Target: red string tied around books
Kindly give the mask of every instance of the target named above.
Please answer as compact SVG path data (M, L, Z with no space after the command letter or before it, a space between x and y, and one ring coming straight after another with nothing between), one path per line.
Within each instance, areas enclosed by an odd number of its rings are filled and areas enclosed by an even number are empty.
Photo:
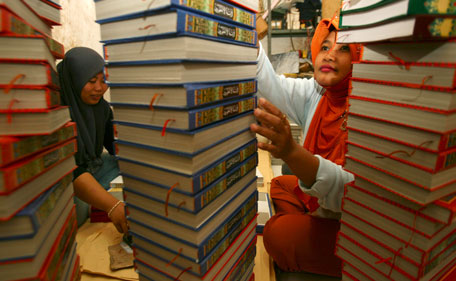
M173 190L173 189L179 185L179 182L176 183L170 187L170 188L167 193L165 204L165 216L168 217L168 207L170 195Z
M14 103L19 103L19 100L12 98L8 106L7 113L7 123L11 123L12 121L12 108Z
M415 148L410 152L408 152L404 150L396 150L390 153L385 156L381 155L376 155L376 158L380 158L381 159L385 158L389 158L395 154L403 153L404 154L409 157L412 157L417 150L425 145L430 144L434 141L430 140L422 143L416 148Z
M25 74L19 74L15 76L8 84L4 89L4 93L7 94L8 94L11 89L18 80L25 77Z
M176 277L175 277L174 281L178 281L181 275L185 273L187 271L191 270L192 268L193 267L188 267L184 269L183 269L180 274Z
M154 109L154 104L157 99L158 98L162 96L163 96L163 94L157 93L155 93L152 98L149 105L149 108L152 112Z
M180 248L178 252L174 258L169 261L166 265L166 267L167 267L174 263L177 258L180 257L181 254L183 250L183 248Z
M172 122L177 121L174 119L167 119L164 124L163 126L161 135L162 137L165 136L166 129L169 123Z
M396 56L390 51L391 52L388 52L389 55L400 64L404 66L406 70L410 70L410 66L411 64L406 62L402 59L400 57Z

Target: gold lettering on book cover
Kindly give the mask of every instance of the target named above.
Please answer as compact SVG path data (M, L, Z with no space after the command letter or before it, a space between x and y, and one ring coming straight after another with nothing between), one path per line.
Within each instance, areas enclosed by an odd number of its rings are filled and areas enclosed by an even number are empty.
M46 218L51 214L54 209L55 206L60 198L62 194L71 182L72 178L72 174L70 173L61 180L53 187L54 189L52 192L45 201L38 209L36 213L36 217L39 223L43 223Z

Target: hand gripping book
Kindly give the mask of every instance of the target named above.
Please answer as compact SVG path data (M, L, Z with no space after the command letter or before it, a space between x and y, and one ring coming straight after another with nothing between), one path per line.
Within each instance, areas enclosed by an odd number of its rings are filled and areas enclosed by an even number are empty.
M252 223L244 230L247 235L246 237L242 236L234 241L221 257L217 261L205 275L201 276L196 275L184 270L184 268L171 264L170 266L166 266L167 262L152 255L142 252L140 253L136 252L135 255L137 259L141 264L137 263L139 272L144 276L150 280L174 280L181 274L181 278L184 280L217 280L218 278L222 279L233 267L238 259L250 245L254 245L256 239L255 223Z
M22 210L9 220L4 221L0 221L0 243L7 242L12 240L19 240L26 238L32 238L36 236L39 231L45 227L43 225L47 223L55 212L54 210L61 209L60 205L64 204L71 198L73 193L71 184L72 176L69 174L63 178L37 198L29 204Z
M0 264L0 278L4 280L55 280L51 277L59 267L59 261L64 255L66 251L70 251L70 245L72 245L75 239L77 228L75 208L73 208L69 215L65 217L65 222L62 228L54 227L51 231L40 248L39 253L32 259L26 259L17 261L13 263L9 262Z
M139 246L134 240L133 245L136 258L145 260L149 257L153 257L166 262L172 262L172 265L180 269L191 268L186 272L192 273L193 275L202 277L207 273L211 271L213 266L217 263L218 259L223 256L226 251L229 251L231 244L229 244L225 247L218 247L207 257L204 260L197 262L192 261L180 255L176 259L172 259L178 254L165 249L154 243L148 243L148 241L142 240L138 240ZM252 220L247 227L242 230L232 242L234 246L238 240L243 240L253 235L251 232L252 227L256 224L255 220ZM147 249L140 246L142 246L149 248Z
M257 163L257 155L255 154L245 160L236 168L226 173L207 187L196 194L190 194L182 191L174 187L179 184L178 182L172 187L162 185L159 183L155 183L130 175L122 173L125 184L124 191L130 192L142 196L154 199L160 202L166 202L169 206L178 207L182 210L185 210L191 212L198 212L230 188L244 176L256 167Z
M48 135L54 132L63 126L71 120L69 110L67 106L60 106L52 109L30 110L26 112L15 112L11 110L4 112L0 112L0 136L13 136L17 137L19 136L42 135Z
M136 104L141 105L182 108L190 108L209 105L213 103L224 101L247 96L257 92L257 84L256 80L241 80L239 81L203 84L186 84L175 86L167 86L159 87L155 86L145 87L129 87L116 84L110 83L111 102L115 103L132 105Z
M51 211L49 216L33 237L27 238L23 238L15 237L14 239L4 240L0 240L0 244L3 250L0 254L0 262L11 262L26 259L33 259L38 253L41 246L44 242L47 236L52 230L54 228L60 228L63 226L65 219L69 214L73 205L73 200L72 191L73 187L71 183L71 177L69 182L62 182L62 185L66 184L65 188L70 191L64 193L69 194L69 195L59 201L55 209Z
M159 241L161 246L172 251L180 251L182 255L188 259L198 262L204 260L220 243L225 247L231 244L241 231L248 225L250 221L256 217L256 194L252 194L233 212L227 212L221 222L214 220L198 232L190 231L186 228L180 228L179 232L167 233L168 229L164 230L156 226L148 226L142 223L129 218L129 226L133 236L152 241Z
M59 144L76 136L77 132L76 123L72 122L69 122L51 134L45 135L40 135L24 137L20 137L6 136L0 137L0 168L10 163L31 155L40 151L51 148L53 146Z
M176 186L173 188L190 194L194 194L205 188L226 173L236 168L248 158L256 153L257 149L255 140L252 142L221 157L212 164L192 175L187 175L183 173L173 171L156 166L140 162L119 157L119 164L122 174L133 175L138 178L152 182L159 183L163 186Z
M358 4L356 3L352 6L350 2L343 4L341 13L339 27L342 29L376 24L380 24L397 19L408 17L433 16L446 16L456 18L455 13L454 2L450 1L441 1L435 0L431 1L423 0L384 0L363 8L356 8Z
M141 1L127 4L125 1L119 0L98 0L95 2L96 8L96 14L97 22L100 24L108 22L117 21L138 17L143 17L149 13L175 7L180 8L204 15L210 15L216 18L224 20L234 24L242 25L248 28L254 29L256 21L255 18L255 13L233 5L223 0L198 0L194 1L184 0L159 0L151 2Z
M71 173L76 167L74 160L74 157L68 157L57 165L16 190L6 193L2 193L0 196L0 220L4 221L9 219L24 208L44 192L49 189L65 176Z
M165 11L149 14L144 17L123 20L123 21L104 23L100 24L101 37L102 43L108 44L135 41L143 41L146 39L160 38L186 35L196 37L205 38L222 42L256 47L256 31L242 27L217 19L201 15L179 8L172 8Z
M72 139L60 145L47 150L45 150L40 153L9 165L0 168L0 194L11 192L29 182L41 174L44 173L56 165L63 160L76 153L77 147L76 140Z
M246 112L253 111L256 105L256 96L247 96L240 99L233 100L229 100L206 107L195 108L187 110L179 108L163 108L155 105L152 110L149 106L138 105L134 106L112 103L116 123L117 122L124 122L161 127L171 128L185 130L191 130L211 124L237 115Z
M51 1L45 0L23 0L36 14L49 25L60 25L61 21L60 18L60 13L61 7Z
M64 56L64 48L62 44L51 38L51 37L40 32L21 18L17 16L5 7L0 5L0 35L23 37L21 36L30 37L35 37L44 39L49 49L53 55L57 58L62 59Z
M12 12L22 19L37 30L42 33L48 36L51 36L51 26L47 24L22 0L0 0L0 7L5 8Z
M118 43L114 44L104 44L104 55L105 59L109 64L120 63L141 63L164 60L185 60L200 61L204 62L209 61L252 63L256 62L257 52L256 47L233 44L189 36L180 36L172 38L154 39L143 41Z

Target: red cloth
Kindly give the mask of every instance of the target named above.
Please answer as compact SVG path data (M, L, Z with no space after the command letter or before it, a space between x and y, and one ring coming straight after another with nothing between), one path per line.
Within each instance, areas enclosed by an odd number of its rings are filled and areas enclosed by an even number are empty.
M296 176L280 176L272 180L271 185L271 197L274 203L276 213L266 224L263 233L263 239L265 248L269 254L277 264L279 268L285 271L302 271L332 276L340 277L342 265L340 259L334 255L337 232L340 230L340 223L338 220L315 217L308 214L306 205L294 194L293 190L296 185Z

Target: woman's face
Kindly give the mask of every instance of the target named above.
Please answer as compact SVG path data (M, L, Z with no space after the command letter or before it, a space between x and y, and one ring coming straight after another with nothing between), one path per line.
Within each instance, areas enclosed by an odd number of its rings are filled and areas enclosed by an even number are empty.
M81 98L83 102L89 105L94 105L98 103L101 99L106 91L108 87L104 80L104 78L103 73L99 73L93 77L86 83L81 92Z
M336 31L331 31L327 37L323 42L315 60L314 75L315 79L320 85L328 87L336 85L346 77L350 72L352 68L351 61L351 53L348 44L335 44L336 35Z

